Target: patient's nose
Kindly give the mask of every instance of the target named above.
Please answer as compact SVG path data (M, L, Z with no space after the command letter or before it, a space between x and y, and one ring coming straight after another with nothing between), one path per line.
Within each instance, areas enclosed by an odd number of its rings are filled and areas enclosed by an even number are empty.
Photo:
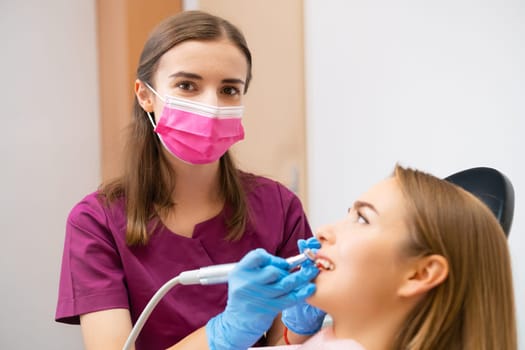
M333 244L335 241L335 236L333 232L333 226L326 226L319 228L315 235L316 237L320 242L322 244L328 243Z

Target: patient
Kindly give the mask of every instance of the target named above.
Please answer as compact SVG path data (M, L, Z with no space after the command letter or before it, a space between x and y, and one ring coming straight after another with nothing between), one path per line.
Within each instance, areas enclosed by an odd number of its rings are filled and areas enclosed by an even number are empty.
M506 238L497 220L489 209L471 194L450 183L419 171L397 166L392 177L374 186L357 200L342 221L321 228L316 236L322 245L318 252L318 265L325 266L315 281L317 289L314 295L308 299L309 303L327 312L333 318L333 324L326 327L302 345L289 346L285 349L338 349L381 350L391 349L474 350L492 349L517 350L517 343L511 265Z

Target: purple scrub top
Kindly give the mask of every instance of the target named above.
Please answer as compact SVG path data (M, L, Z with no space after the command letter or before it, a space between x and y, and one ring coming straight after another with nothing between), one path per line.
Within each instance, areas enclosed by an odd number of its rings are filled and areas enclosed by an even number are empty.
M55 317L56 321L71 324L79 324L79 315L96 311L118 308L129 309L134 324L155 292L166 282L184 271L210 265L239 261L248 251L261 247L271 253L285 258L298 253L297 240L309 238L312 234L301 204L296 195L279 183L262 177L246 175L243 179L251 215L245 234L239 241L229 242L224 239L227 229L225 224L226 208L216 216L195 226L193 237L189 238L175 234L161 224L155 231L146 246L128 247L125 242L126 219L124 199L118 200L108 208L98 197L96 192L87 196L72 209L67 221L57 308ZM136 349L164 349L176 343L195 330L203 326L212 317L224 310L227 297L227 283L209 286L177 285L171 289L157 305L145 324L136 342Z

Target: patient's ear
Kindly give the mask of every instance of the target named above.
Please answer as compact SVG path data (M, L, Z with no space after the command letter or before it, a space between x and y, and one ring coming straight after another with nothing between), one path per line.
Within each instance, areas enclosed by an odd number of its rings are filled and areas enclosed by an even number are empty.
M441 255L434 254L420 258L412 264L407 273L403 282L398 290L398 295L402 297L410 297L422 295L443 282L448 277L449 268L447 260Z

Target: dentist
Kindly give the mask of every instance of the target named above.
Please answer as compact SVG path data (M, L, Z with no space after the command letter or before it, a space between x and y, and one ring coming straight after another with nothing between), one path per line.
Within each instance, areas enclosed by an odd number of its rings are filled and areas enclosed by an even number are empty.
M296 195L279 183L238 169L228 149L245 137L242 122L244 116L243 99L251 79L251 54L242 33L226 20L203 12L189 11L168 18L158 25L145 44L138 65L133 114L127 137L125 167L122 174L79 201L70 212L67 223L55 321L81 325L85 349L121 349L139 315L155 292L167 281L184 271L206 266L238 261L252 250L239 265L228 285L177 286L163 299L152 313L137 339L134 349L241 349L256 344L277 344L281 342L284 327L278 313L285 308L284 322L303 335L314 333L321 325L324 313L306 307L303 302L315 289L309 282L318 272L314 266L289 273L284 258L298 254L297 242L313 236L302 206ZM294 328L297 318L302 326Z

